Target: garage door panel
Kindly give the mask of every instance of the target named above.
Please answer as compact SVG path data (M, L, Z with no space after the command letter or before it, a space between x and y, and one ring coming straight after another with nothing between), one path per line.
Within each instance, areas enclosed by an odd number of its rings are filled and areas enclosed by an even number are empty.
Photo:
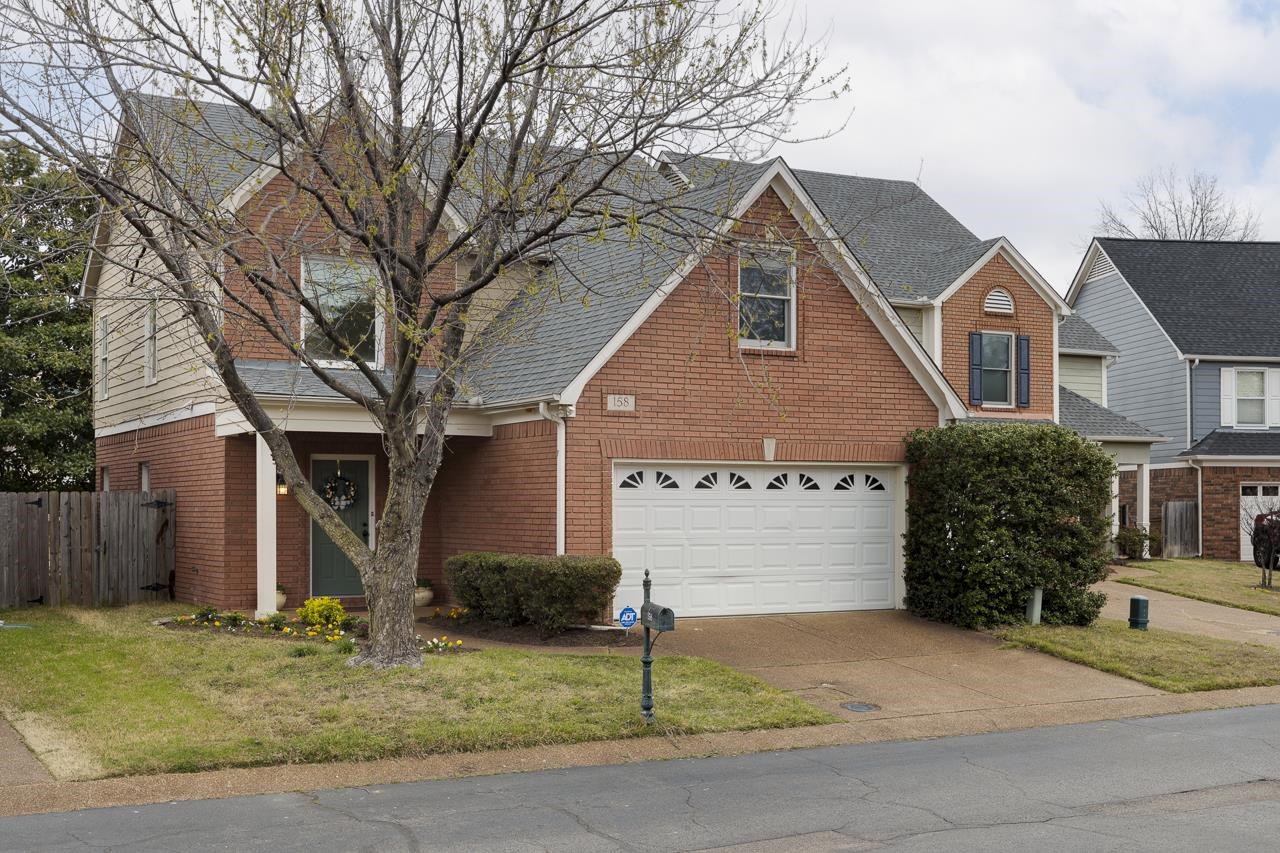
M893 500L887 490L872 490L867 483L892 484L893 476L850 468L808 468L791 465L756 466L656 463L616 467L614 479L614 552L624 568L618 603L639 606L644 568L649 568L655 581L653 596L688 616L892 607L893 601Z
M717 505L706 506L698 505L691 505L688 510L689 530L693 533L707 533L718 536L722 528L722 508Z

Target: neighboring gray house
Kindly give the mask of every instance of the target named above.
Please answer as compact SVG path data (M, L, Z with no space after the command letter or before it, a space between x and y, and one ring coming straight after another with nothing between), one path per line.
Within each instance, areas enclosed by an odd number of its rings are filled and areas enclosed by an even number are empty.
M1195 501L1200 509L1200 552L1208 558L1251 560L1248 538L1240 534L1257 512L1280 507L1280 243L1140 240L1099 238L1091 243L1066 298L1075 310L1121 351L1107 373L1106 404L1112 409L1171 440L1152 449L1151 500L1157 509L1168 501ZM1122 484L1123 506L1140 487L1140 477L1126 473Z

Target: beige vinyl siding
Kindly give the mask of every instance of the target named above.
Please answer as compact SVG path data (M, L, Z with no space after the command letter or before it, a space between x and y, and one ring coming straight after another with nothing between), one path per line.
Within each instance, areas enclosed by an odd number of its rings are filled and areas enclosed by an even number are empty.
M213 379L202 356L208 354L193 324L183 316L182 309L163 288L157 262L148 252L139 260L138 244L108 246L93 304L94 322L95 380L99 380L101 335L104 317L108 331L109 394L105 400L95 392L94 425L98 430L133 421L174 413L217 400L220 385ZM155 381L148 381L145 370L147 316L153 297L156 301ZM125 229L117 229L115 237L120 238ZM102 388L99 381L95 381L95 390Z
M924 343L923 330L924 312L920 309L906 308L896 308L897 312L904 323L912 333L918 342Z
M1058 367L1059 371L1059 384L1099 405L1105 405L1104 396L1105 371L1103 358L1091 356L1060 355Z

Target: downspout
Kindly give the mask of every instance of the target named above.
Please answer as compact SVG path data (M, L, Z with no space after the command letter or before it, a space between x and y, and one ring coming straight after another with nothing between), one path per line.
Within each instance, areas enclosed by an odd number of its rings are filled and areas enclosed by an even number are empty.
M1203 467L1194 459L1188 459L1189 464L1197 471L1198 544L1198 557L1203 557L1203 539L1204 517L1203 486Z
M1201 359L1197 358L1188 362L1187 375L1187 450L1194 444L1194 412L1193 383L1194 371ZM1203 557L1204 504L1203 497L1203 467L1194 459L1187 460L1197 472L1197 505L1198 527L1198 556Z
M563 415L557 412L546 402L539 402L538 407L540 417L555 423L556 432L556 555L564 555L566 550L566 423Z

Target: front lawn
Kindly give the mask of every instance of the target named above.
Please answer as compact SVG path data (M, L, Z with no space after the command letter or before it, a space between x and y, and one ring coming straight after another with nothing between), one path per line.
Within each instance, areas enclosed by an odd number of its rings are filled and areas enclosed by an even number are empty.
M494 650L426 656L422 670L375 671L345 667L346 656L329 647L313 646L320 654L295 656L297 644L208 633L173 631L151 625L150 620L176 613L173 605L144 605L122 609L0 610L0 619L33 627L0 632L0 711L78 747L111 775L283 763L373 759L641 736L799 726L837 721L795 697L727 667L696 657L659 656L653 664L658 725L645 728L638 715L640 668L636 657L616 655L570 655Z
M1130 565L1134 568L1149 570L1158 573L1150 576L1114 578L1119 582L1231 607L1280 616L1280 591L1258 588L1262 572L1250 563L1232 562L1201 559L1172 559L1135 562Z
M997 635L1009 643L1038 650L1067 660L1147 684L1162 690L1178 693L1280 684L1280 651L1267 647L1157 629L1142 631L1130 629L1125 621L1099 620L1090 627L1025 625L1003 629Z

